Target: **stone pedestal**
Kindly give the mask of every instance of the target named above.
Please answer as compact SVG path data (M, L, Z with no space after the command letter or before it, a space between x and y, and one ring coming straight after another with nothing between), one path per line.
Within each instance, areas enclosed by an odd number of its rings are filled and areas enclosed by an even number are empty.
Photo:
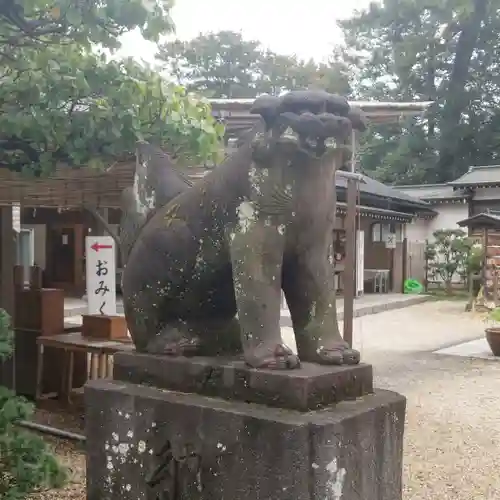
M88 500L323 500L401 500L401 478L405 399L400 395L386 391L371 391L371 367L364 365L353 367L321 367L306 364L301 370L286 372L258 371L250 369L238 360L167 358L132 354L118 354L115 359L115 381L92 381L86 388L87 462Z
M315 410L345 400L354 400L359 397L373 392L373 381L372 366L364 364L349 366L330 367L309 363L303 363L300 369L287 371L259 370L250 369L243 361L232 358L206 358L202 357L188 358L176 358L133 353L119 353L114 358L114 379L186 393L191 393L250 403L257 403L275 407L303 411Z

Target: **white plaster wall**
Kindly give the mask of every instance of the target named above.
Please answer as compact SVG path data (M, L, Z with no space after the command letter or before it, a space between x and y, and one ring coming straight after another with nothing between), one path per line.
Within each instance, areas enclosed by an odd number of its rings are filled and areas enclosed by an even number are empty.
M46 228L45 224L22 224L23 229L34 229L34 260L35 264L45 269L46 265Z
M498 200L500 197L500 188L476 188L474 196L474 200Z
M444 229L460 229L457 223L460 221L468 218L468 204L464 203L456 203L452 204L443 204L433 207L434 210L438 212L438 215L430 221L430 233L429 237L431 237L434 231Z
M453 229L461 229L456 223L467 218L468 218L468 205L465 203L456 203L452 204L441 204L431 207L439 214L431 220L416 219L413 223L407 225L407 237L410 242L425 242L425 240L432 240L432 235L436 230Z
M428 239L429 229L429 225L430 221L423 219L415 219L413 222L406 224L406 237L409 242L424 242Z

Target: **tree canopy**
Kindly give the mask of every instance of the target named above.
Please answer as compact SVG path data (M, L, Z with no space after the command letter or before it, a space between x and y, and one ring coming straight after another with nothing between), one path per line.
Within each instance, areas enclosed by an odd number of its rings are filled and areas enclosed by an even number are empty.
M112 61L90 49L91 43L116 49L119 45L118 36L138 26L146 37L155 40L173 27L167 10L170 5L168 1L110 0L106 2L54 1L33 0L10 4L3 2L0 8L0 92L0 164L19 171L49 172L60 162L72 165L94 165L119 159L133 153L137 140L145 139L159 145L188 163L209 160L218 154L223 127L212 118L208 102L188 94L184 88L167 82L152 70L131 60Z
M364 137L362 166L370 174L385 182L401 183L444 182L459 177L470 165L487 164L498 161L500 134L500 116L497 110L499 90L498 67L500 14L500 0L404 0L384 0L340 23L345 37L346 60L352 79L353 96L358 98L399 101L431 100L435 103L424 119L412 119L398 125L380 126Z
M499 63L500 45L500 0L382 0L339 23L345 42L336 49L329 62L301 61L292 56L282 55L264 50L258 41L244 40L239 34L226 31L206 34L186 42L177 40L162 46L159 55L167 71L181 83L210 97L253 97L265 92L278 93L293 88L321 87L347 95L352 99L388 101L434 101L433 105L423 117L407 119L395 124L373 126L362 138L361 169L385 183L416 183L445 182L458 177L472 165L498 163L500 155L500 115L497 109L500 95Z
M264 49L258 41L246 40L238 33L227 31L203 34L192 40L186 41L177 40L161 45L158 58L165 69L178 83L212 98L252 98L264 93L278 94L287 90L308 88L315 86L344 94L349 92L349 81L343 62L333 57L329 64L317 63L313 60L303 61L294 56L282 55Z
M499 102L500 0L381 0L340 23L345 42L334 50L328 62L305 61L265 49L260 43L230 31L203 34L190 41L176 40L159 45L158 58L173 84L168 84L153 71L132 61L108 62L90 51L91 45L117 49L120 35L137 27L149 40L158 41L161 35L172 32L171 0L108 0L102 3L77 0L4 0L0 7L0 161L12 168L41 165L48 169L56 160L82 164L127 154L137 138L149 138L190 162L206 160L217 152L222 128L211 118L207 102L187 95L189 90L207 97L251 98L264 93L279 94L286 90L319 87L346 95L353 99L395 101L431 100L435 102L424 117L408 119L395 124L374 126L362 137L361 169L385 183L416 183L445 182L460 176L469 166L499 162L500 126Z
M0 43L1 55L9 59L16 55L15 51L29 46L44 47L48 43L59 43L70 42L88 46L89 43L97 43L110 48L119 48L118 37L124 33L138 27L144 37L151 40L158 41L160 35L173 30L173 23L169 14L173 2L169 0L108 0L104 2L95 2L87 0L1 0L0 5Z

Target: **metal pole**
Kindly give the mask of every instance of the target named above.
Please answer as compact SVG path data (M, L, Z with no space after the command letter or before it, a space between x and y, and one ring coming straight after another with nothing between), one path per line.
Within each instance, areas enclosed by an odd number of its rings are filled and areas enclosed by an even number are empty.
M85 442L86 438L84 435L60 429L54 427L36 423L28 421L22 421L17 424L21 427L38 432L45 434L51 435L56 437L65 438L74 441Z

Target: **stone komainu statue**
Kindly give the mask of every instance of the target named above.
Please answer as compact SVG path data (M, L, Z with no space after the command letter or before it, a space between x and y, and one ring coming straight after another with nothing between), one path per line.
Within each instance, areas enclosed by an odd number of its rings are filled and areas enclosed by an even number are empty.
M122 230L126 240L122 247L127 261L122 280L125 315L137 351L173 355L219 355L242 353L247 364L255 368L288 369L300 367L300 360L325 364L354 364L359 362L359 353L348 346L340 336L336 314L331 252L336 202L335 169L342 161L343 145L350 136L352 128L364 128L362 116L350 108L347 99L320 91L295 91L280 97L262 96L255 101L251 112L262 118L238 149L219 166L193 185L174 169L167 155L145 143L138 144L138 162L135 187L125 194ZM280 306L282 289L289 307L298 349L298 357L283 342L280 329Z

